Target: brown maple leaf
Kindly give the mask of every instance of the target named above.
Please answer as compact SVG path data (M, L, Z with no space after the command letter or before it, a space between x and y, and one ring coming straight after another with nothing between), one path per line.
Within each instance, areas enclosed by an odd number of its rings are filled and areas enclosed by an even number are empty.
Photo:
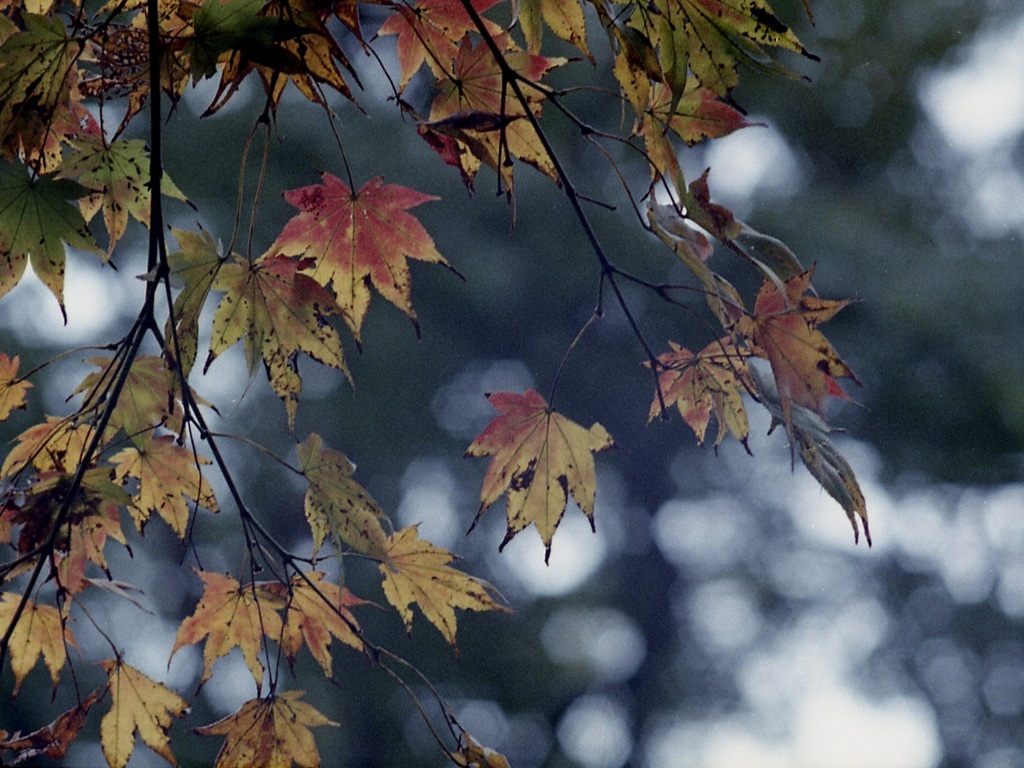
M549 559L553 535L565 511L570 493L593 526L596 480L593 453L612 447L613 439L598 422L587 429L552 410L543 397L532 389L522 394L505 392L488 395L489 402L501 413L473 440L465 455L477 457L493 456L483 482L480 508L474 526L485 510L507 492L507 532L499 548L503 548L517 533L532 523L536 525L546 548L545 560Z
M25 735L16 735L0 740L0 752L10 750L16 752L10 765L21 764L35 757L40 756L56 760L64 758L68 747L74 740L83 726L89 710L98 700L100 691L96 690L76 706L58 716L54 721L40 729Z

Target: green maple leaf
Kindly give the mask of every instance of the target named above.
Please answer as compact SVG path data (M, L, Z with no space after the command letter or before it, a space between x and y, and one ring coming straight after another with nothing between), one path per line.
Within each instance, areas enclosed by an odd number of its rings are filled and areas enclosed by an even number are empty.
M124 233L130 215L148 227L150 214L151 197L149 183L150 154L142 140L119 139L107 145L102 136L88 136L70 142L76 151L61 164L60 178L76 179L91 192L80 200L80 208L87 222L102 208L104 222L109 236L108 257ZM188 200L168 176L164 175L161 184L162 194L184 201Z
M71 180L55 179L49 175L31 176L23 165L3 164L0 168L0 296L6 295L21 279L30 260L36 274L55 296L64 315L63 288L66 254L65 244L96 253L102 253L78 209L68 201L82 197L86 190Z
M656 0L649 9L639 6L629 23L645 33L657 46L664 79L677 98L684 91L689 69L703 85L724 96L738 83L738 64L742 62L788 75L788 70L767 58L765 47L786 49L816 60L804 47L792 30L779 20L766 0ZM669 113L676 112L674 103Z
M183 287L174 300L172 313L165 326L165 352L170 360L177 360L185 377L190 373L197 357L200 317L215 278L225 260L212 236L204 230L197 233L170 227L181 249L169 255L168 259L171 271L171 279L176 284L183 283Z
M60 19L25 12L22 17L24 29L7 36L0 45L0 143L6 144L12 130L22 115L32 112L46 118L52 116L58 105L67 100L69 92L68 75L74 64L79 48L78 44L69 37Z

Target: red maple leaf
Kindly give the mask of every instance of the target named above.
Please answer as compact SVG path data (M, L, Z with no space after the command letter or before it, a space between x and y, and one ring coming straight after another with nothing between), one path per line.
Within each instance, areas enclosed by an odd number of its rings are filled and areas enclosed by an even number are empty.
M311 258L315 264L305 270L318 283L333 290L351 331L358 341L360 328L369 307L371 283L389 301L404 311L416 323L411 297L411 282L407 258L449 266L420 222L407 210L438 198L398 185L384 184L382 176L371 179L356 194L341 180L329 173L323 173L323 183L284 192L285 199L301 211L288 222L272 247L271 252Z

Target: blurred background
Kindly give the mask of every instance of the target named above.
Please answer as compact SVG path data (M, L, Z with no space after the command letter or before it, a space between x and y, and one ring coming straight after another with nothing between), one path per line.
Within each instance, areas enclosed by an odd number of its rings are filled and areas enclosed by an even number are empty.
M817 266L815 286L825 298L857 298L823 329L864 383L828 414L866 493L875 547L856 546L843 512L799 465L792 473L786 439L752 408L751 458L733 441L701 450L679 417L645 426L653 387L641 347L614 305L569 354L555 395L556 408L582 424L601 421L618 445L598 457L597 532L571 507L555 537L549 566L533 528L498 553L505 520L498 504L467 538L486 462L461 458L471 439L494 415L483 393L534 387L547 396L571 341L594 309L599 271L563 196L530 168L518 168L516 221L485 170L473 196L398 114L377 64L352 50L364 87L363 112L337 101L341 139L358 186L376 174L443 199L416 209L444 255L465 277L414 264L413 290L423 338L403 315L376 296L363 335L363 352L346 347L356 388L303 359L304 392L294 437L287 434L283 409L260 373L250 381L239 349L223 357L195 385L223 414L219 430L246 432L295 464L294 442L314 430L358 464L357 477L402 526L420 521L422 535L462 556L465 570L492 581L515 610L515 616L460 616L458 658L419 617L408 640L394 615L373 609L358 614L371 635L416 663L453 705L462 726L515 765L592 768L1020 768L1024 767L1024 274L1024 10L1018 0L813 0L813 27L796 1L772 4L822 62L785 60L812 82L770 79L747 70L735 97L760 126L681 155L691 179L709 165L712 197ZM436 766L444 763L409 696L356 654L334 644L336 685L325 684L307 656L288 683L342 726L316 731L324 766ZM3 348L35 363L65 345L104 342L137 307L139 263L123 262L114 280L84 256L68 265L68 328L36 282L23 284L2 304ZM193 123L213 94L208 87L182 103L168 124L167 170L200 210L174 209L177 226L201 224L226 242L231 231L243 138L262 106L256 89L211 120ZM183 566L194 560L155 524L135 550L143 602L168 614L150 617L123 600L92 606L116 626L130 662L190 695L201 671L201 651L186 647L166 666L178 616L191 612L200 587ZM615 263L655 282L686 279L664 248L641 230L610 166L549 108L545 122L579 190L618 209L588 211ZM276 191L317 182L319 169L343 175L341 156L325 120L284 103L271 141L269 177L252 248L261 253L293 212ZM308 552L301 509L302 489L251 448L227 443L256 514L296 550ZM629 303L655 349L671 340L698 350L712 338L698 299L686 313L627 285ZM254 693L238 652L220 662L196 702L189 728L223 717ZM195 521L197 552L208 570L236 570L242 553L231 509ZM87 368L57 368L35 391L37 408L63 413L65 396ZM620 127L616 102L586 93L566 98L566 105L599 126ZM44 671L36 670L40 700L25 690L7 714L40 724L48 719L28 713L49 698ZM373 568L346 572L346 584L364 597L379 598ZM646 186L643 168L609 145L634 191ZM757 284L720 252L715 261L751 297ZM99 746L83 737L69 765L95 764ZM211 738L181 764L208 765L219 746ZM132 766L164 764L140 745ZM423 105L430 95L415 81L405 98ZM596 26L590 45L600 60L608 52ZM12 435L32 422L30 412L5 425ZM393 42L378 41L393 76ZM88 627L79 626L83 656L90 657ZM566 68L595 80L586 61Z

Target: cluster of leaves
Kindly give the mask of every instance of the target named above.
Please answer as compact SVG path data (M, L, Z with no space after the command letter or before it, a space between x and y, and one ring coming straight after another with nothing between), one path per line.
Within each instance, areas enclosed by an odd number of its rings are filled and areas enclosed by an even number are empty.
M240 341L252 370L262 365L293 430L301 397L300 352L350 379L341 336L346 330L357 346L374 291L415 320L408 260L450 266L411 210L436 198L377 177L357 186L338 143L343 173L283 194L296 212L261 256L221 248L209 232L163 227L164 199L188 200L162 168L161 131L183 117L162 112L198 80L218 78L208 117L230 102L246 79L260 81L266 105L255 126L269 130L289 82L335 127L327 91L351 100L359 77L345 50L370 51L394 38L400 70L392 95L426 143L472 187L486 165L511 202L519 160L548 177L566 194L596 258L598 279L625 311L653 374L652 419L675 406L702 444L713 416L718 424L715 448L729 435L747 444L746 402L760 403L784 427L793 450L857 525L868 531L865 502L850 467L829 441L823 406L853 374L817 328L848 303L817 298L806 270L781 242L757 232L712 201L705 175L687 184L677 156L683 146L726 135L749 124L731 97L742 63L787 73L768 53L781 50L813 58L765 0L518 0L372 0L387 13L372 39L364 34L359 17L370 0L320 3L309 0L131 0L90 8L78 2L2 0L0 12L0 297L16 286L30 266L62 308L68 246L114 263L131 218L149 228L144 300L129 332L87 361L95 368L70 394L78 406L21 431L1 466L0 541L11 554L0 568L0 663L9 658L15 694L41 658L56 689L75 643L72 620L87 620L111 647L100 663L107 680L48 725L28 734L0 732L0 748L20 760L63 757L95 705L110 699L99 726L104 755L114 768L126 765L138 739L173 764L169 728L191 708L183 697L124 662L123 652L83 607L82 595L103 588L134 601L108 565L109 547L127 548L155 517L188 545L193 518L231 508L246 542L238 577L195 568L203 596L179 629L171 655L187 645L204 644L201 686L213 676L215 661L238 647L253 678L256 697L198 734L223 737L217 766L320 764L310 728L335 724L283 685L278 661L293 663L305 646L328 678L334 676L333 639L353 649L398 680L407 664L365 635L355 614L366 601L325 577L320 550L377 564L384 597L411 632L414 606L455 647L458 610L506 610L489 585L452 567L454 555L420 538L416 527L397 529L357 480L350 460L311 433L297 446L298 464L280 463L308 483L304 504L314 556L300 558L276 541L237 485L206 417L216 408L193 390L202 335L210 338L202 373ZM650 348L619 287L634 281L674 305L695 286L666 286L623 271L606 255L543 127L542 116L553 107L589 142L621 142L650 170L647 190L624 190L638 212L646 205L646 226L690 272L718 330L699 353L666 340L671 351L658 355ZM593 522L596 454L614 443L600 423L587 429L554 410L536 391L489 395L498 414L465 453L492 459L483 482L479 514L506 496L507 541L534 524L548 550L571 497ZM587 125L571 109L571 95L545 82L553 70L610 62L609 106L632 113L622 136ZM25 406L38 368L22 373L19 356L0 353L0 419ZM452 739L440 747L458 766L508 765L462 730L439 696ZM752 306L712 267L716 244L763 275ZM427 82L424 104L409 103L405 88L415 80ZM148 114L148 144L124 133ZM607 38L598 57L587 20ZM212 324L204 328L203 311L215 301ZM211 469L225 490L214 494Z

